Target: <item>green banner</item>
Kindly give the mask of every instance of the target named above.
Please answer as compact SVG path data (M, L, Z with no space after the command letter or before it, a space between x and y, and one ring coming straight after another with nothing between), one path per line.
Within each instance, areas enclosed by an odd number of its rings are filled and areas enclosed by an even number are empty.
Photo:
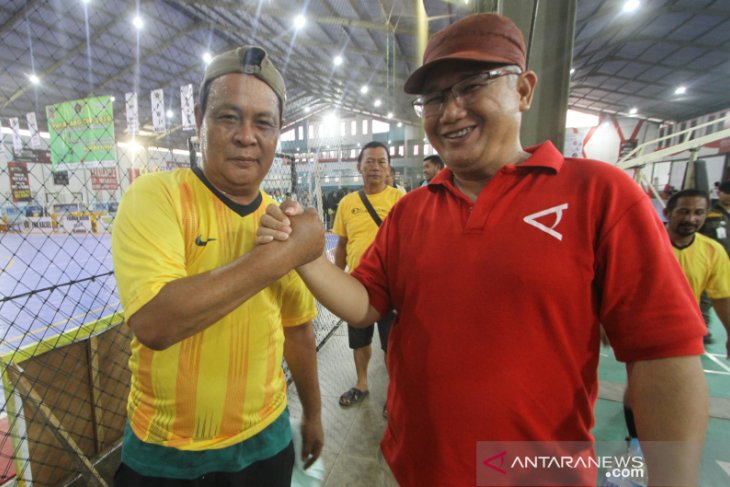
M52 167L62 166L71 169L82 164L87 167L111 166L116 164L116 143L114 133L113 102L109 96L98 97L76 100L47 106L46 110L50 140Z

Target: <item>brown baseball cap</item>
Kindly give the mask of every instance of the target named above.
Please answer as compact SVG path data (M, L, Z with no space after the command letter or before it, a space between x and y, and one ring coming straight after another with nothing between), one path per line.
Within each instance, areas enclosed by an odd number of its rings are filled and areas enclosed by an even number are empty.
M215 79L225 74L240 73L251 75L266 83L274 92L280 101L282 112L286 99L286 89L284 80L280 73L273 64L263 48L256 46L242 46L235 49L216 55L206 67L200 90L201 97L204 92L206 85Z
M425 80L430 70L440 63L449 60L460 60L509 65L517 65L524 71L526 67L526 50L523 34L511 19L497 14L483 13L470 15L446 27L431 37L424 53L422 66L412 73L405 83L404 92L411 94L421 94Z

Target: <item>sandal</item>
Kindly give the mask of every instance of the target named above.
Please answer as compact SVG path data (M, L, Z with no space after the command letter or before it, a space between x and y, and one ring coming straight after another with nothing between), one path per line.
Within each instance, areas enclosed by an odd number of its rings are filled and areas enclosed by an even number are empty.
M349 390L340 396L339 400L339 404L344 407L349 407L354 405L362 401L369 393L369 391L362 391L354 387Z

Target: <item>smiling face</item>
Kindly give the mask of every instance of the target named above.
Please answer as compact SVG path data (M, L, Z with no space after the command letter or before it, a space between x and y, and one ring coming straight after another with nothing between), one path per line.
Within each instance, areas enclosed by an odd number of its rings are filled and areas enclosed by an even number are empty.
M505 164L518 162L521 149L519 137L521 114L529 108L536 79L535 74L529 71L520 75L511 75L498 78L474 93L469 104L461 103L448 96L440 112L423 119L424 129L431 144L455 175L469 177L492 176ZM424 94L445 89L466 78L494 67L461 61L449 61L433 68L424 86Z
M205 113L200 113L200 107L196 106L196 120L203 159L203 172L211 183L238 203L249 204L258 194L259 186L272 164L280 131L279 102L273 90L265 83L252 76L241 74L226 74L211 82Z

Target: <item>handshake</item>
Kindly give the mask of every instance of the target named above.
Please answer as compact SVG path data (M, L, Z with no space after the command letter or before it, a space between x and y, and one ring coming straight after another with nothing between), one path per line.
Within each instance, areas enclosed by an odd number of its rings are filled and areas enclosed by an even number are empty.
M299 267L317 259L323 255L325 236L325 231L316 211L312 208L303 209L298 202L287 200L279 206L271 204L267 207L265 215L261 218L255 241L257 245L264 245L274 242L278 242L287 248L287 254L292 260L292 267Z

